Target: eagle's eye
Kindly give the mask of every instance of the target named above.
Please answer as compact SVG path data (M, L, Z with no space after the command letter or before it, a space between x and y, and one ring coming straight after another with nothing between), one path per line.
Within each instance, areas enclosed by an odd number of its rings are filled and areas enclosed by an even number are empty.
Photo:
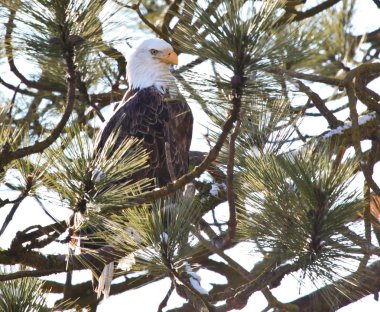
M159 51L154 49L151 49L150 51L151 55L155 56Z

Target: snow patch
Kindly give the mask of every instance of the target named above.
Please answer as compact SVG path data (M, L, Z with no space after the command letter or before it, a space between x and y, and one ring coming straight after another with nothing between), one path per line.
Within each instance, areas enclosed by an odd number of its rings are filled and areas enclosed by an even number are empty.
M217 197L220 191L222 190L226 190L227 188L225 184L223 183L215 183L211 185L210 194L215 197Z
M186 262L185 260L184 265L186 272L190 277L190 279L189 280L191 285L198 293L207 295L208 293L208 291L203 288L200 284L201 278L197 273L193 272L191 267L188 262Z
M98 182L102 180L105 176L105 174L102 170L96 169L95 168L92 174L92 179L94 182Z
M134 253L132 253L120 259L118 263L117 268L122 269L120 270L130 271L132 267L136 262L135 263L135 258Z
M261 153L257 146L252 146L251 150L253 154L253 156L256 156L257 157L261 155Z
M346 121L343 125L338 127L335 129L333 129L325 134L324 134L322 138L326 139L331 137L335 135L339 135L343 133L346 130L352 127L352 122L350 121ZM358 120L358 124L361 125L362 125L368 122L376 117L376 112L371 112L371 113L359 116Z
M161 235L161 240L165 243L167 243L169 238L168 234L165 232L164 231Z

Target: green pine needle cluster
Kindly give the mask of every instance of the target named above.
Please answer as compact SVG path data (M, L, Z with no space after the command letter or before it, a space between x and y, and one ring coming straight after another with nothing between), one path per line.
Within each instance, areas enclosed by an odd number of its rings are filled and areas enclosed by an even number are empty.
M11 104L7 105L0 105L0 141L3 146L3 148L7 148L11 150L16 148L25 140L25 136L28 130L24 126L16 127L12 124L12 119L10 113L12 105Z
M11 280L0 283L0 311L5 312L37 312L52 311L47 306L46 298L44 294L43 284L45 283L41 280L36 278L25 277L25 278Z
M61 92L65 90L66 81L64 57L70 50L75 49L76 53L75 61L83 80L95 86L104 75L104 69L116 67L113 59L118 57L115 50L110 48L109 43L105 41L105 37L114 43L123 42L128 38L116 30L123 25L114 15L117 14L116 5L107 0L87 0L83 1L71 0L47 0L13 1L1 0L0 4L9 10L0 11L0 19L8 25L8 29L13 29L11 40L0 43L0 47L5 50L7 55L16 60L22 59L37 67L40 74L36 78L42 83L49 85L51 89ZM111 69L110 76L116 76Z
M252 156L247 159L245 168L240 181L241 190L240 211L240 229L243 236L257 243L258 249L267 252L277 254L279 261L290 261L297 264L300 269L304 269L313 279L324 278L331 280L340 274L348 274L344 269L353 267L350 259L358 259L359 255L352 248L356 245L344 235L348 223L356 219L357 213L364 208L365 203L360 192L352 186L355 177L358 164L356 158L347 158L342 164L336 165L334 161L334 154L326 147L307 146L295 152L281 155L265 154L260 157ZM333 265L336 269L331 271Z
M105 218L98 215L90 215L90 223L99 225L104 230L94 234L94 238L99 238L105 241L105 245L111 247L123 256L127 256L133 253L135 258L134 271L142 271L147 270L153 274L169 274L171 270L178 270L183 266L184 262L192 256L195 240L191 233L192 225L196 223L200 216L199 204L191 200L182 197L178 197L174 200L173 198L157 201L151 205L145 205L124 210L121 213L109 215Z
M198 22L184 23L179 22L173 34L174 42L180 50L210 61L215 75L196 72L199 68L185 72L180 82L189 95L201 104L202 108L209 116L218 129L222 126L231 107L231 100L235 94L236 74L243 79L240 97L242 104L241 120L245 131L252 131L252 119L256 119L255 115L262 116L264 106L267 114L279 116L278 111L280 106L283 111L282 120L276 120L291 123L298 117L289 115L290 100L284 100L284 93L288 87L282 79L275 78L264 70L271 66L290 67L296 64L300 65L308 58L312 58L317 51L317 47L311 43L314 38L311 34L314 22L295 26L280 24L280 17L284 10L284 1L249 1L236 0L232 1L223 1L215 6L211 11L206 9L198 3L190 1L179 18L184 20L191 15ZM254 120L255 128L259 120ZM287 105L277 105L280 102Z
M116 150L114 146L118 133L110 137L103 149L95 156L93 141L79 126L73 125L70 132L51 148L46 151L46 158L52 160L48 171L44 178L44 182L47 187L58 194L65 206L75 211L94 210L98 212L113 208L125 208L130 206L134 197L142 194L144 190L152 185L150 179L145 179L131 183L131 175L147 166L148 155L136 139L126 139Z

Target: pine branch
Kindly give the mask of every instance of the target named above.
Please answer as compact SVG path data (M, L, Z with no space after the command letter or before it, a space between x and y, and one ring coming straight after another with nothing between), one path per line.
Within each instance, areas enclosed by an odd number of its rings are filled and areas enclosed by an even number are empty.
M181 74L204 62L206 60L204 59L199 57L197 58L189 63L189 64L183 66L175 70L173 74L178 78L178 74Z
M277 26L279 26L283 24L294 22L298 22L308 18L312 17L329 8L340 2L342 0L326 0L326 1L319 4L305 11L301 12L294 9L294 5L291 7L285 7L286 12L279 20L277 24Z
M347 104L343 105L342 106L332 110L330 109L329 109L332 114L336 114L334 113L340 112L348 108L350 106ZM312 117L320 117L323 115L320 113L308 113L306 112L302 115ZM314 107L314 105L310 106L313 107ZM306 107L309 108L311 107Z
M227 223L228 225L228 233L226 237L223 242L224 245L229 245L235 237L236 231L237 222L236 217L236 204L234 184L234 170L235 164L236 140L239 134L241 125L240 117L237 121L235 128L231 136L229 144L229 152L227 166L227 176L226 180L227 192L227 199L229 207L229 219Z
M356 107L357 100L353 91L352 83L346 83L346 88L349 100L350 115L352 122L352 139L356 154L362 158L362 152L360 142L361 141L360 134L360 129L358 119L358 115ZM366 181L375 193L380 196L380 188L372 178L372 173L370 169L363 159L360 163L360 165ZM380 104L379 107L380 109Z
M84 81L83 81L79 72L76 72L77 83L79 92L81 93L83 97L85 102L88 106L92 107L94 111L101 121L104 122L105 120L104 116L103 116L98 107L94 103L90 101L90 98L88 92L87 87Z
M356 107L357 105L357 99L354 94L353 89L352 83L348 83L346 87L349 101L350 116L352 123L352 139L354 143L354 148L357 155L362 159L363 159L363 154L361 149L360 140L360 129L358 119L358 115ZM368 202L364 209L363 215L365 231L365 236L368 245L371 245L371 238L370 205L370 195L368 187L365 193L365 196ZM372 166L372 172L369 172L369 169L366 163L361 159L360 165L366 180L369 185L373 185L377 187L377 185L372 178L373 170ZM364 256L360 263L358 268L358 272L362 272L367 265L371 255L370 249L366 248L364 251Z
M111 285L110 296L117 295L125 292L126 291L142 287L150 283L155 282L161 280L165 276L155 276L148 274L140 276L134 277L125 277L125 281L116 284L114 283ZM97 294L92 290L92 281L72 285L71 292L71 296L65 300L75 300L75 306L85 308L89 305L93 304L99 301L97 298ZM56 282L50 281L45 281L45 284L43 286L44 290L48 293L53 293L62 294L63 292L64 284ZM55 305L62 304L63 299L56 302Z
M70 117L74 107L75 97L75 92L76 78L74 60L74 50L69 50L64 53L65 58L67 67L68 77L67 102L65 111L62 116L56 127L52 131L49 136L42 141L38 141L31 145L26 147L20 148L14 151L7 149L3 149L0 153L0 170L6 165L12 161L29 155L41 152L48 147L57 140L61 133L64 129Z
M168 300L169 300L172 293L174 289L173 283L171 283L170 287L167 293L164 298L161 302L158 307L158 312L163 312L163 309L167 306Z
M334 129L343 124L343 122L338 120L330 111L325 105L325 104L318 94L312 91L312 90L299 80L293 80L293 82L298 88L301 92L303 92L309 97L321 114L328 122L331 129Z
M173 33L175 32L177 27L182 25L185 24L190 24L193 17L194 12L193 11L194 7L189 7L186 1L185 3L185 11L180 18L172 30L172 34ZM222 1L223 0L212 0L207 7L204 12L207 15L211 15L213 11L215 11ZM194 22L193 27L196 28L200 28L201 25L202 27L202 21L203 20L199 19Z
M106 46L105 48L100 51L102 52L109 57L114 59L117 63L118 67L118 72L117 81L112 85L117 85L122 76L126 77L126 66L127 62L124 56L120 51L115 48L111 46Z
M326 1L319 4L314 7L303 12L296 12L296 16L291 20L293 21L300 21L307 18L311 17L335 5L336 4L342 0L326 0Z
M32 97L37 95L33 92L25 89L21 89L19 86L15 86L5 81L0 77L0 84L1 84L7 88L11 90L16 91L22 94L27 95Z
M142 13L140 9L140 6L142 1L140 0L139 1L138 3L131 5L124 4L117 0L114 1L121 6L135 11L138 15L141 21L155 33L161 38L168 42L170 42L170 39L167 34L157 27L150 22Z
M240 264L235 261L230 257L223 252L221 248L226 248L226 246L223 246L220 248L209 242L196 230L194 230L193 233L203 245L213 253L217 254L219 256L228 263L229 266L237 273L243 278L247 281L248 281L253 278L250 276L250 272L249 272L243 268Z
M318 82L334 86L339 86L341 82L341 80L339 79L327 77L322 76L313 74L307 74L298 72L291 70L283 69L279 67L267 67L262 70L269 73L272 73L278 75L287 76L304 80L306 80L314 82Z
M172 0L165 11L166 11L164 16L161 28L161 32L169 36L171 31L169 25L173 18L178 15L179 9L180 9L180 5L183 0Z
M352 69L340 83L339 86L341 90L346 86L353 81L356 94L357 98L365 104L369 109L380 113L380 95L368 88L367 84L376 78L380 76L380 63L364 63L353 69Z
M127 90L125 89L120 89L116 88L118 89L114 89L109 92L95 94L91 94L90 96L90 100L92 104L97 106L99 110L110 105L115 102L121 101L124 95ZM87 119L91 119L95 114L95 111L91 110L86 116Z
M286 304L279 301L272 293L268 287L264 287L262 290L262 292L268 302L268 308L263 311L265 311L270 310L268 309L273 308L276 310L278 309L282 311L291 312L298 312L299 310L297 306L293 304Z
M305 296L292 301L291 303L298 306L301 311L335 311L358 300L371 294L377 294L380 289L380 261L376 261L364 269L359 275L355 273L330 285L321 288ZM330 298L334 298L335 305L331 308L331 301L327 299L325 293L328 293ZM342 292L342 289L346 289L346 292Z
M39 252L20 247L16 249L0 250L0 264L12 265L17 263L32 267L41 272L41 276L51 274L50 271L54 271L54 273L66 272L69 270L67 266L67 255L45 255ZM90 253L72 256L69 260L71 265L70 270L96 269L104 266L104 264L117 260L123 257L123 254L112 248L108 247L104 247L97 250L95 254L90 254ZM3 280L7 280L7 275L1 278ZM22 277L20 272L18 277Z
M19 271L12 273L4 274L0 274L0 282L2 282L21 278L30 277L40 277L58 273L61 273L61 270L49 269L47 270L33 270Z
M176 278L172 278L176 283L177 292L178 294L186 297L197 311L204 312L209 312L213 311L212 307L205 296L199 293L192 286L187 279L183 278L174 268L169 268L171 273Z
M253 293L263 288L264 285L268 285L275 281L280 280L286 275L290 273L298 270L298 266L288 264L279 267L276 270L268 272L264 272L253 281L247 285L244 285L241 290L236 291L233 296L227 299L226 304L219 306L214 310L220 312L229 311L235 309L241 309L246 306L249 298Z
M20 79L22 83L31 88L34 88L39 90L52 91L56 91L63 92L64 90L58 88L52 88L51 84L47 85L38 82L29 80L19 71L14 62L13 50L12 45L12 33L15 25L14 21L16 14L16 10L11 10L9 14L8 20L6 24L5 45L5 49L9 66L11 71Z
M21 248L26 243L30 242L30 245L33 246L33 242L39 240L44 236L52 236L56 235L56 237L65 232L66 228L66 221L60 221L43 227L39 225L32 226L27 228L22 231L18 231L15 237L12 241L10 249L13 250L17 250Z
M26 196L22 196L20 197L19 197L12 207L4 221L2 226L0 230L0 236L3 234L10 222L11 222L16 211L20 205L23 199L25 199Z

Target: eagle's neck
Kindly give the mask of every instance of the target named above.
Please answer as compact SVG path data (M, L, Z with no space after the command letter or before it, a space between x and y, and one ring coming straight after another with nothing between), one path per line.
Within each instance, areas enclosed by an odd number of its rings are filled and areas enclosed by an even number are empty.
M148 64L142 62L138 62L128 62L127 67L127 72L129 87L132 89L142 89L152 87L156 87L161 93L165 93L169 86L173 81L174 77L171 75L170 70L168 65L160 62L152 62Z

